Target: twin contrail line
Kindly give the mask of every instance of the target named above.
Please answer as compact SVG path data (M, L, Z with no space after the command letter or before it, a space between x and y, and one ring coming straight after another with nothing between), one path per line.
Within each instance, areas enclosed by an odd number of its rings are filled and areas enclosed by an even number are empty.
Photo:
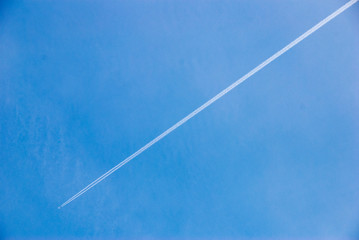
M58 207L59 209L65 206L83 194L103 180L127 163L136 157L156 143L189 120L233 89L269 64L276 59L296 45L330 21L336 17L350 7L355 4L358 0L351 0L327 17L293 41L263 62L245 75L223 90L215 96L196 109L171 127L155 138L131 155L117 165L112 168L91 183L69 199Z

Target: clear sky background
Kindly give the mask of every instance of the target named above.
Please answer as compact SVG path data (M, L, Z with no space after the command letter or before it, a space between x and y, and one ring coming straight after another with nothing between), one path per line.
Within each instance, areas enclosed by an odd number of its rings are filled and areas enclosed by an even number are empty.
M313 0L177 1L68 1L2 1L0 7L0 239L17 238L72 238L107 237L164 239L169 238L236 238L334 238L359 239L359 2L355 5L277 60L72 203L60 210L58 206L89 183L138 149L348 1L334 0Z

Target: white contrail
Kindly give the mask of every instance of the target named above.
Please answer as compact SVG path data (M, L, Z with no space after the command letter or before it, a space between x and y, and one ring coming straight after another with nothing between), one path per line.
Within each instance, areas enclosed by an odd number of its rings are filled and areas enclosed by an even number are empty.
M137 156L146 150L183 124L203 110L219 99L234 88L266 66L286 52L330 21L350 7L359 0L351 0L340 8L313 27L289 44L269 58L245 75L232 84L202 105L181 120L161 134L152 140L144 146L105 173L69 199L58 207L59 209L65 206L80 196L100 182L117 170Z

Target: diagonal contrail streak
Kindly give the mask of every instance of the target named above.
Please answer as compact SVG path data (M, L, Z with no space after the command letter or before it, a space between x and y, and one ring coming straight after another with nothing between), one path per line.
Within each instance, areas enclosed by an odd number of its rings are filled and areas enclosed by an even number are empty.
M327 17L293 41L249 72L212 98L185 117L161 134L152 140L134 153L102 175L69 199L58 207L59 209L65 206L83 194L103 180L114 172L146 150L166 136L189 120L233 89L244 81L249 78L256 73L276 59L296 45L330 21L350 7L359 0L351 0Z

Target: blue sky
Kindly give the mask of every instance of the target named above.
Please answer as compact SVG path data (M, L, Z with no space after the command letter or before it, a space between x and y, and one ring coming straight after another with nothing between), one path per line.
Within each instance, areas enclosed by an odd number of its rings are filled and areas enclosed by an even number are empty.
M354 238L359 236L359 111L359 27L359 2L351 8L287 53L75 201L59 211L58 206L93 180L131 154L345 3L339 0L297 1L227 1L4 1L0 10L0 238L87 238L91 237L138 238L259 238Z

